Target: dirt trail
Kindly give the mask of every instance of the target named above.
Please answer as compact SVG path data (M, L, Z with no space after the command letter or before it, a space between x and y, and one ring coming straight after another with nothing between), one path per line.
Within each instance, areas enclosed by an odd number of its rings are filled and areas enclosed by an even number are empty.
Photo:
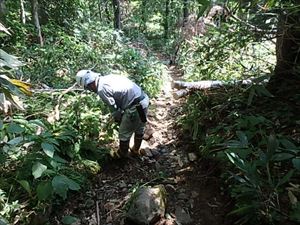
M133 224L124 222L124 207L126 207L126 201L134 189L141 185L147 185L164 184L168 193L167 202L167 214L172 217L176 217L182 224L189 224L196 225L209 224L220 225L231 224L225 217L229 207L230 202L225 196L221 189L221 185L219 175L218 166L214 161L196 159L188 142L181 139L183 137L175 127L175 122L182 110L181 102L172 97L171 81L178 78L180 74L175 67L170 67L168 79L159 97L152 100L149 112L148 137L146 136L147 140L143 142L142 151L147 155L137 159L130 159L124 162L111 161L99 174L94 177L93 185L88 193L82 193L81 196L77 196L60 210L65 215L74 215L81 220L78 224L100 225L110 225Z

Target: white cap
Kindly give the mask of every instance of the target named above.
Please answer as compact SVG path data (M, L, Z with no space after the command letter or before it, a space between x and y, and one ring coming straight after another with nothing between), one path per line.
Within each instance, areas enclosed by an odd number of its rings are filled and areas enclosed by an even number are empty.
M95 81L96 79L99 75L99 74L94 72L90 70L81 70L77 72L76 76L76 80L77 84L84 88L89 84Z

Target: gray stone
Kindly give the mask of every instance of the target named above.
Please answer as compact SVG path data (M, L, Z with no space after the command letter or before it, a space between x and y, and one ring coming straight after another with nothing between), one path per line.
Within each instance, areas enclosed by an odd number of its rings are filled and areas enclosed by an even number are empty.
M176 220L182 224L188 224L192 222L193 222L193 221L190 216L188 212L186 212L183 208L179 207L176 207L175 213L176 217Z
M197 160L197 155L194 153L188 153L188 157L189 161L193 162Z
M163 185L158 185L154 187L148 187L146 186L139 189L133 194L129 200L129 208L126 214L127 218L136 223L141 225L145 225L153 223L157 221L161 218L164 217L166 205L166 191Z
M121 180L119 184L120 189L121 188L123 188L127 187L127 186L124 180Z
M189 197L188 195L184 193L180 193L178 196L178 199L182 200L186 200L190 198Z

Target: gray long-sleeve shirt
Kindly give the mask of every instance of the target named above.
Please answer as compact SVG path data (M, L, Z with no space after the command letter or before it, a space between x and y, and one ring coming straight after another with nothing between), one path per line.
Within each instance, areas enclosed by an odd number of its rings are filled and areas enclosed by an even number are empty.
M116 110L119 109L123 110L127 109L130 105L136 98L141 96L142 92L141 88L136 84L124 76L118 75L107 75L105 76L100 76L96 81L97 89L97 93L104 102L108 105ZM147 95L146 98L141 103L144 108L148 107L149 103L149 99Z

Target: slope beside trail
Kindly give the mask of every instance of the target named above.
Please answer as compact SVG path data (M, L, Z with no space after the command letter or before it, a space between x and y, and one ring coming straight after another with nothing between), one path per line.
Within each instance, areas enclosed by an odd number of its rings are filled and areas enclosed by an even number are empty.
M142 185L150 185L163 184L167 191L167 214L184 224L200 225L204 224L225 225L232 223L225 218L232 203L231 203L222 190L219 174L218 164L213 161L196 158L192 152L196 150L189 143L180 132L175 123L182 111L182 105L185 100L175 100L172 95L171 80L180 78L180 74L175 67L169 67L169 73L167 81L161 93L157 98L152 100L149 112L149 122L147 126L146 139L148 139L143 141L142 150L145 156L134 159L129 159L122 163L112 160L105 166L101 172L93 177L93 183L88 192L75 196L65 205L61 208L55 210L59 212L52 218L53 224L60 224L61 217L67 215L73 215L80 219L77 224L102 225L112 225L133 224L124 221L124 214L126 206L126 202L135 188Z

